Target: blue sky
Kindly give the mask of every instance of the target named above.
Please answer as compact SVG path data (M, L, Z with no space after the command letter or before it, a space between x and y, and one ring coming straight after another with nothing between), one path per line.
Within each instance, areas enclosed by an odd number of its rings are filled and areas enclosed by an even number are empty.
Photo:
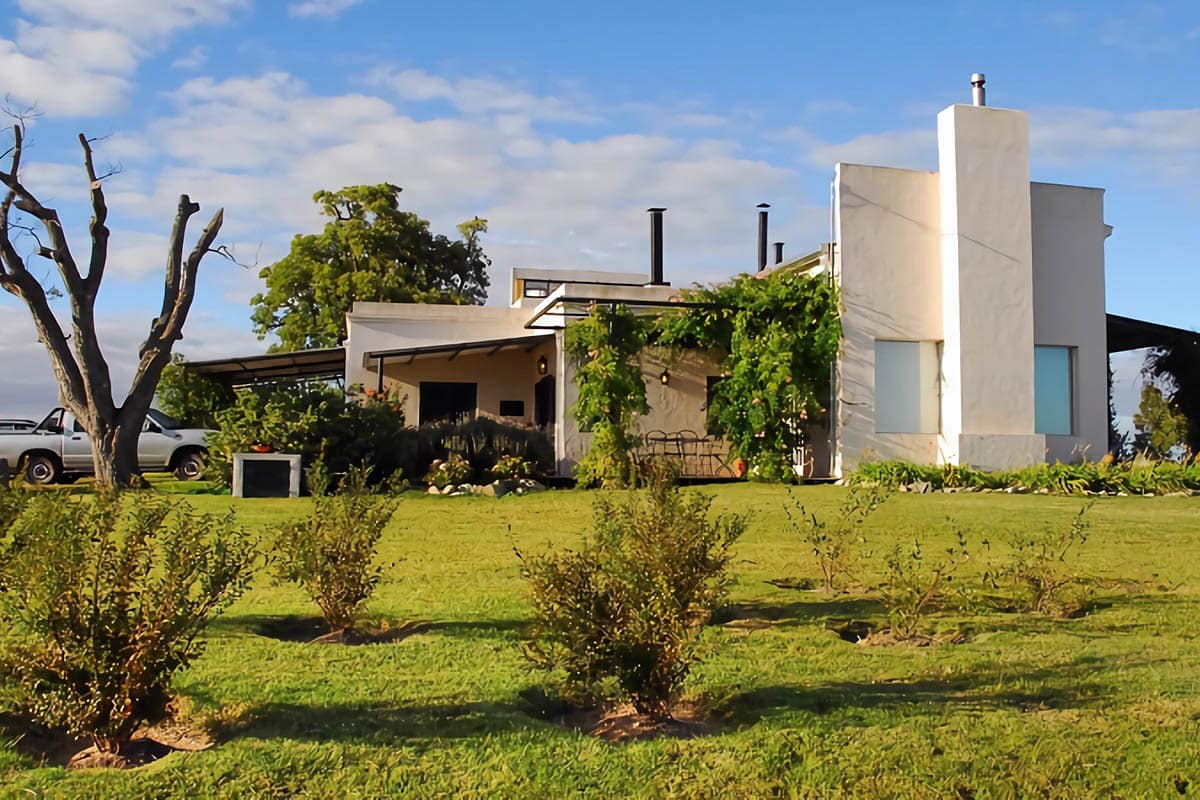
M636 270L646 267L646 207L667 205L666 271L675 284L716 279L754 266L755 202L772 202L772 234L796 254L828 239L828 184L837 160L936 169L934 115L949 103L969 101L968 74L987 72L989 103L1030 112L1034 179L1106 187L1109 310L1191 328L1200 326L1200 95L1200 10L1195 3L797 3L793 2L417 3L400 0L18 0L0 20L0 90L14 106L36 104L42 115L31 127L26 182L58 205L79 248L88 222L75 133L104 136L97 153L122 169L107 182L115 244L101 301L107 347L119 381L158 301L161 263L177 195L187 191L205 210L226 207L225 241L243 262L269 263L285 251L291 234L319 229L311 193L351 183L390 181L405 188L403 200L444 232L475 214L488 218L494 299L502 299L510 267L551 265ZM249 328L248 299L259 287L255 271L212 258L203 267L200 295L179 350L193 358L262 350ZM21 306L5 295L0 302L6 336L0 343L0 414L34 413L56 400L50 373ZM1136 364L1122 363L1122 408L1128 413Z

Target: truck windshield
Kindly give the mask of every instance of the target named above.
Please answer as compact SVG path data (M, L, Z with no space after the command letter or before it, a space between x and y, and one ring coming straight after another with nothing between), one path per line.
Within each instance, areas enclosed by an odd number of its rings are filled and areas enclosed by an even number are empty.
M34 430L56 433L62 433L63 425L64 409L58 408L49 413L37 426Z
M180 427L180 423L176 420L168 415L156 409L149 409L147 416L157 424L161 429L176 429Z

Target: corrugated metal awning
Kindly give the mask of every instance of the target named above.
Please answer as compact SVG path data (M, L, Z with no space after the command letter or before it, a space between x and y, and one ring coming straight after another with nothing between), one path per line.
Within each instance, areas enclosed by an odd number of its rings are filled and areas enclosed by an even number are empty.
M283 380L345 379L345 347L336 348L317 349L200 361L188 361L184 364L190 369L229 386L238 387L260 382Z

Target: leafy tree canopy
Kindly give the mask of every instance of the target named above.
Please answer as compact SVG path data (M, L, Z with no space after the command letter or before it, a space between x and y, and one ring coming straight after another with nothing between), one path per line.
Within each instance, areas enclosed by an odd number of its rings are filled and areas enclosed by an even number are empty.
M1138 412L1134 416L1133 420L1136 431L1134 438L1134 446L1137 451L1159 458L1168 459L1177 457L1187 448L1188 420L1159 388L1152 384L1147 384L1143 388Z
M329 221L321 234L295 236L288 255L259 273L266 282L266 291L252 298L254 331L262 338L273 332L281 341L274 349L286 351L339 345L345 339L345 316L355 301L461 304L482 304L486 298L490 262L480 246L479 236L486 231L486 221L476 218L458 226L461 240L431 233L428 222L398 206L399 187L390 184L347 186L338 191L318 191L313 198Z
M1171 404L1186 420L1186 445L1191 452L1200 454L1200 335L1178 340L1167 347L1157 348L1150 353L1144 371L1146 376L1154 379L1161 385L1169 385L1167 396Z

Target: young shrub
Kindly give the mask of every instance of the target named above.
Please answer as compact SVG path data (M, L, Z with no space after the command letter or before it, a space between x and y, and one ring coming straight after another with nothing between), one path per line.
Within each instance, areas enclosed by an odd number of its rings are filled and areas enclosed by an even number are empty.
M989 570L984 579L996 588L1005 587L1011 590L1015 610L1050 615L1068 615L1082 607L1086 603L1088 592L1082 578L1070 562L1087 540L1088 521L1085 516L1094 503L1087 503L1077 513L1066 528L1047 530L1038 534L1011 534L1007 537L1010 553L1007 561Z
M473 476L474 471L470 464L462 457L456 454L449 456L446 460L439 463L435 463L425 477L426 482L440 489L449 486L458 486L470 482Z
M21 514L25 507L35 494L10 482L0 481L0 536L4 533L8 528Z
M367 486L367 469L353 468L347 474L335 494L314 496L312 512L309 517L283 526L277 530L274 543L278 558L274 566L277 577L300 584L316 603L332 633L350 634L365 603L374 590L383 572L383 567L375 564L379 540L395 509L395 501L388 497L371 494Z
M832 521L821 520L793 498L785 508L791 532L800 536L811 549L822 575L822 588L827 593L838 591L843 580L854 576L865 540L862 529L865 522L891 495L890 489L880 485L852 487Z
M536 473L536 466L531 462L512 455L501 455L489 472L494 479L509 480L514 480L532 478Z
M235 527L231 516L198 515L177 501L141 496L127 513L115 496L100 495L88 503L51 495L34 498L3 538L0 565L0 620L8 633L2 640L2 664L38 721L90 739L101 753L121 755L138 727L158 721L166 712L172 677L202 652L200 638L208 623L247 589L256 559L256 544Z
M671 706L696 658L695 647L702 628L724 596L729 579L727 568L731 547L746 527L744 518L733 514L709 519L711 498L678 489L663 470L651 473L645 492L630 490L621 498L605 496L595 502L593 529L579 550L522 559L522 574L529 583L535 619L527 654L538 667L565 670L567 699L585 704L608 698L606 689L615 684L617 698L631 702L637 713L668 718Z
M955 573L970 557L965 536L960 530L957 535L957 546L948 547L934 558L927 557L919 539L908 548L897 545L885 554L883 580L877 588L888 615L892 635L899 641L912 640L920 635L924 618L944 600Z

